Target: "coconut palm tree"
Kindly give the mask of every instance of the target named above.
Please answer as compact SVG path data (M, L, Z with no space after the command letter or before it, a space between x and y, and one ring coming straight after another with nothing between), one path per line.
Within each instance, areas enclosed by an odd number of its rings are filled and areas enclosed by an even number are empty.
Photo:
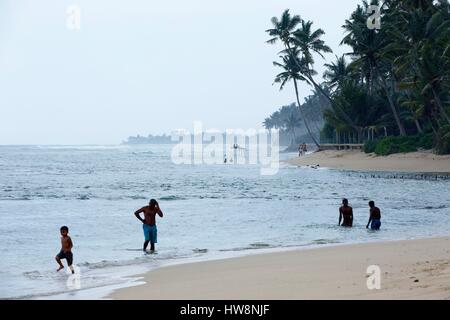
M402 10L397 10L391 14L393 23L388 28L389 33L396 40L386 47L386 56L392 58L395 72L403 79L399 85L409 95L417 96L417 94L411 94L411 90L419 91L423 97L428 97L430 103L424 105L429 106L437 106L440 116L445 122L450 123L450 119L443 102L449 90L450 52L449 47L450 21L447 1L441 1L438 7L434 7L429 1L409 1L401 4ZM436 125L440 126L438 121Z
M270 44L274 44L280 41L287 47L289 46L290 40L292 34L296 29L298 25L302 20L300 16L298 15L291 16L288 8L283 13L280 19L274 16L271 20L273 27L274 28L266 30L266 31L272 38L266 42Z
M319 144L317 140L314 136L311 130L308 122L305 116L300 102L298 88L298 81L307 81L307 79L301 74L299 66L300 66L306 63L305 61L295 61L298 57L291 55L286 55L279 58L283 61L281 63L277 62L273 62L274 66L276 66L282 69L282 72L278 74L275 78L274 83L280 84L280 90L283 90L286 84L291 81L293 82L295 91L296 99L299 109L302 118L308 133L311 138L317 147L319 148Z
M349 67L345 59L344 55L340 57L336 56L336 60L329 64L325 64L326 70L323 75L324 79L326 80L326 84L328 85L330 89L334 89L339 88L342 83L347 80L354 78L350 73Z
M264 128L267 130L273 129L275 126L275 125L272 119L270 118L266 118L263 123Z
M340 106L335 104L328 92L319 84L315 81L314 77L317 73L314 69L314 64L313 53L317 54L323 58L324 58L324 53L330 53L332 52L331 48L327 46L321 38L326 33L321 29L313 30L312 27L313 23L310 21L306 21L302 20L300 28L295 31L290 39L290 41L298 51L300 54L302 59L306 62L305 67L301 68L301 70L308 83L314 87L314 89L321 93L330 103L335 112L341 114L341 117L352 127L357 130L359 129L355 124L352 118L348 116ZM288 49L292 55L293 50Z
M390 76L388 66L390 64L382 59L383 50L386 46L389 40L388 34L383 29L379 30L372 30L367 28L366 21L367 20L366 13L369 5L364 0L363 4L364 8L360 6L353 12L350 19L346 21L343 27L347 33L341 43L351 46L354 52L347 53L355 59L352 64L369 71L368 80L370 84L370 93L373 92L374 79L378 79L386 95L393 115L401 136L406 136L406 131L396 106L395 101L393 83L385 79ZM373 1L372 4L379 4L379 1Z
M300 118L297 113L292 112L289 116L285 118L284 123L284 127L287 132L291 134L291 145L295 144L297 139L296 134L296 128L298 127L301 120L301 116Z
M329 93L325 90L314 80L314 76L318 73L313 69L314 60L312 54L313 52L323 57L323 53L331 52L331 50L320 38L325 34L322 29L312 31L312 22L303 20L297 15L291 16L289 10L285 10L280 19L274 16L271 20L273 28L265 31L272 37L266 43L274 44L280 41L284 47L283 54L292 56L293 60L297 62L301 61L306 62L298 66L299 72L301 72L307 83L312 86L324 96L328 100L335 111L341 113L342 115L350 125L356 128L351 118L347 116L339 106L334 105ZM301 58L297 57L301 52ZM300 28L296 28L300 24Z

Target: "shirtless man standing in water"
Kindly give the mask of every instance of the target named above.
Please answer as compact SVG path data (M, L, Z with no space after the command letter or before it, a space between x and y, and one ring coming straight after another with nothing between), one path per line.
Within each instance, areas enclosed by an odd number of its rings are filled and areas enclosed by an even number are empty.
M143 223L143 229L145 241L143 247L143 251L146 252L147 247L150 241L151 246L150 253L155 253L155 243L157 243L157 233L156 220L155 218L157 213L162 219L163 213L160 208L158 203L155 199L151 199L149 205L144 207L140 209L135 212L135 216ZM141 218L140 213L144 213L144 219Z
M372 230L379 230L381 226L381 212L379 208L375 206L375 202L374 201L370 201L369 203L370 211L370 215L368 223L366 227L367 228L371 227Z
M342 204L344 204L340 207L339 212L340 213L339 218L339 225L341 225L341 221L343 220L342 226L348 227L352 227L353 223L353 208L348 205L348 201L347 199L343 199Z

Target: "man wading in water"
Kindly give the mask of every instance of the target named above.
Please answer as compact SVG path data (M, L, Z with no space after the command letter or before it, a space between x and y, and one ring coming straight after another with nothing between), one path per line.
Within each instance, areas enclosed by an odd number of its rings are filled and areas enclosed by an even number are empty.
M375 202L374 201L370 201L369 203L370 211L370 215L368 223L366 227L367 228L371 227L372 230L379 230L381 226L381 212L379 208L375 206Z
M353 208L348 205L348 201L347 199L343 199L342 204L344 204L340 207L339 212L340 213L339 218L339 225L341 225L341 221L343 220L342 226L347 227L352 227L353 223Z
M151 246L150 253L155 253L155 243L157 243L157 233L156 220L155 218L157 213L162 219L163 213L160 208L158 203L155 199L151 199L148 206L142 208L135 212L135 216L143 223L143 229L145 241L143 247L143 251L146 252L147 247L150 241ZM141 218L140 213L144 213L144 219Z

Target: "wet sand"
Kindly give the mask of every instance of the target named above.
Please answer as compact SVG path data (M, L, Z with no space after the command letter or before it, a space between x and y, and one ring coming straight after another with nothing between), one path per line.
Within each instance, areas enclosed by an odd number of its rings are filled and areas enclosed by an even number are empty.
M336 246L276 253L262 254L222 260L194 263L160 268L143 275L145 284L139 286L119 289L108 297L114 299L228 299L369 299L450 299L450 237L444 238L413 240L366 244ZM380 266L380 289L369 290L367 285L368 277L367 268L372 265Z

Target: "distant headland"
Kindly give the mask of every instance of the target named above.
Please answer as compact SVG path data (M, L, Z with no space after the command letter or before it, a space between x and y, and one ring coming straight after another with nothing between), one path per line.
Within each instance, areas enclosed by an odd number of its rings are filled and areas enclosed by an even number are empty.
M131 136L126 139L128 140L123 141L122 144L125 145L135 145L154 144L170 144L175 143L177 142L172 142L171 137L172 136L164 134L162 135L151 135L151 134L147 136L147 137L139 135L135 136Z

